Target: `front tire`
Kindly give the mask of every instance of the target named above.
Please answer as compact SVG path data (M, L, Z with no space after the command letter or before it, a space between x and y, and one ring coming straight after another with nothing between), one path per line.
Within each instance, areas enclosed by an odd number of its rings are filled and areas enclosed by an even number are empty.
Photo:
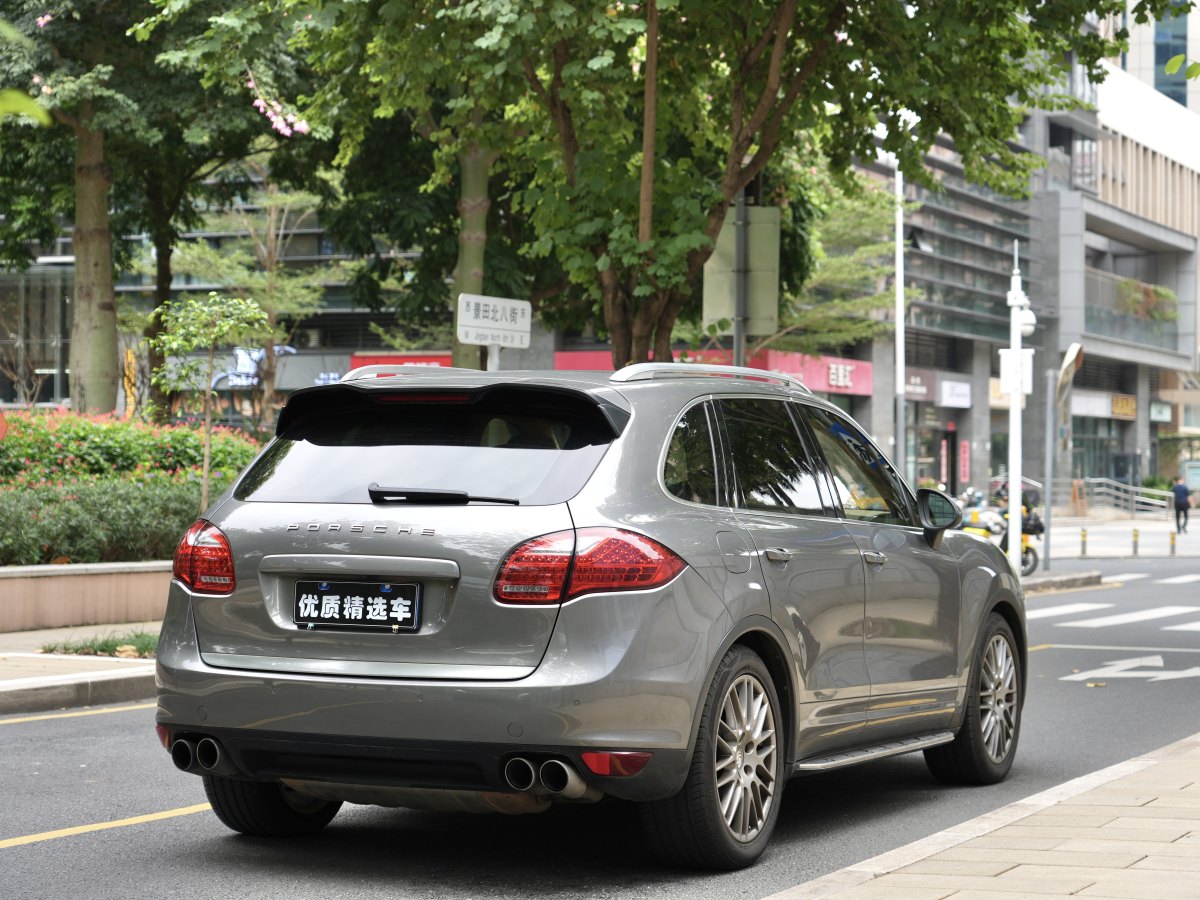
M295 837L313 834L324 828L341 808L341 802L321 800L305 796L278 783L247 781L206 774L203 779L206 794L215 814L229 828L247 835L271 837Z
M1022 695L1022 675L1016 642L1011 628L1002 616L994 612L988 618L976 651L968 688L967 707L963 722L953 742L924 750L926 763L934 776L945 783L984 785L997 783L1006 777L1013 763L1019 738Z
M732 870L750 865L763 853L776 824L783 785L780 704L771 676L760 658L746 647L734 646L718 666L704 706L692 762L683 788L673 797L641 804L641 817L646 836L656 852L666 861L693 868Z

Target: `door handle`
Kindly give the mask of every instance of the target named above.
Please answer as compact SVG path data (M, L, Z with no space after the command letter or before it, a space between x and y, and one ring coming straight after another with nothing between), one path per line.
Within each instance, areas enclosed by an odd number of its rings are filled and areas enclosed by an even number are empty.
M764 552L767 559L776 562L788 562L793 555L793 551L783 548L767 548Z
M875 551L863 551L862 556L867 563L875 565L882 565L887 562L887 555L883 553Z

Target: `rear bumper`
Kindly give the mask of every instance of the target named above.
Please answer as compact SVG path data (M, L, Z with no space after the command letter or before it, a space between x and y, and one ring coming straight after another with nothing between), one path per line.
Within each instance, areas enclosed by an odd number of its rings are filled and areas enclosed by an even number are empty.
M443 789L509 791L503 776L504 764L513 757L570 760L589 785L610 795L631 800L655 799L676 793L686 778L698 709L707 688L709 665L730 625L727 613L701 580L689 570L667 588L642 594L589 597L564 607L544 659L533 674L514 681L422 681L256 671L212 666L201 659L187 593L173 588L159 645L157 720L176 738L210 736L220 741L241 776L262 780L293 778L338 783ZM637 776L596 777L582 764L581 753L588 750L651 751L651 761Z

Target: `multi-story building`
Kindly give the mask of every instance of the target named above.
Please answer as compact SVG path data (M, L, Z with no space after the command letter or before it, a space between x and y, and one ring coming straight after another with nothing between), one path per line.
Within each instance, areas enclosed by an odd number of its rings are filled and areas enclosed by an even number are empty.
M1118 66L1172 100L1196 112L1200 112L1200 80L1187 80L1184 68L1169 75L1165 70L1166 63L1174 57L1183 54L1190 61L1200 60L1200 7L1139 25L1131 14L1135 3L1130 0L1122 18L1109 26L1124 25L1130 33L1129 49L1115 61Z

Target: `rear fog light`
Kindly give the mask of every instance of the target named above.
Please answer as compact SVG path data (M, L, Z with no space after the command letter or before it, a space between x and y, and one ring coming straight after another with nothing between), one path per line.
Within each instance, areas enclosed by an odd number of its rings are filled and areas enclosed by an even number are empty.
M597 775L626 777L635 775L642 771L652 757L652 753L637 751L589 751L581 754L583 762L592 773Z

